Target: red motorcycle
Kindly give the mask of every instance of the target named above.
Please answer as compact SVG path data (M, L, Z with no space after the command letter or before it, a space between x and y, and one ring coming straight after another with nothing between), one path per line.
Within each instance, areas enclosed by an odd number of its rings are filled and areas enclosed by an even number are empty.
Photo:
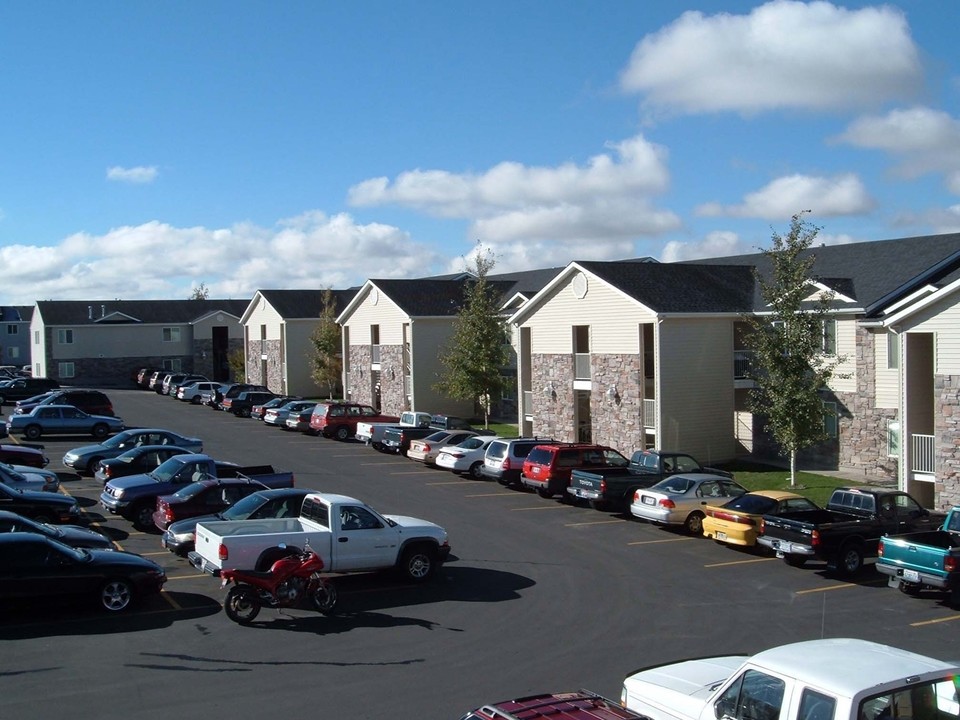
M222 588L234 582L227 594L224 603L225 614L232 620L240 624L249 624L255 619L262 607L281 608L299 606L305 599L309 600L314 609L324 614L330 614L336 606L337 596L335 585L321 576L324 561L307 545L302 552L295 549L279 548L282 556L275 560L267 571L228 569L221 570Z

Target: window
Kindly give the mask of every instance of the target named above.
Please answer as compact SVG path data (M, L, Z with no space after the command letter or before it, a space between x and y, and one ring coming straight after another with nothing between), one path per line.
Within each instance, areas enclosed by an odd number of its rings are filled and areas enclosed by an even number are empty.
M33 341L35 345L39 345L40 343L40 332L41 331L38 330L34 331L34 339Z
M19 334L19 326L14 324L7 324L7 335L15 335Z
M162 342L180 342L181 337L180 328L178 327L164 327L162 330Z
M14 346L8 348L8 357L11 359L16 359L20 357L20 353L19 352L20 348Z
M836 339L836 319L824 319L822 326L822 351L826 354L831 355L835 355L837 350Z
M718 700L715 706L715 717L729 717L738 720L777 720L780 714L785 686L783 681L755 670L747 670L744 674L737 678Z
M58 365L58 374L60 378L71 378L75 377L75 364L72 362L60 362Z
M899 369L899 335L890 331L886 336L887 346L887 369Z
M824 401L823 404L824 412L823 421L824 431L829 438L838 438L838 426L837 403Z
M166 371L163 375L170 373L177 373L181 371L181 358L169 358L162 361L164 371ZM160 379L162 380L162 375Z
M887 420L887 457L899 457L900 453L901 435L900 424L899 420Z
M64 345L69 344L73 344L73 329L59 329L57 332L57 340L58 344Z
M831 697L806 688L802 693L798 715L799 720L832 720L835 712L836 700Z

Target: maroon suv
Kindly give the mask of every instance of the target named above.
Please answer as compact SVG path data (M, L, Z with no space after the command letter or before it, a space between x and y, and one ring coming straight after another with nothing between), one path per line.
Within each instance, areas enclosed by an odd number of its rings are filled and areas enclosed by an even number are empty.
M551 443L539 445L533 448L524 461L520 479L523 486L533 489L542 497L547 498L557 495L565 495L574 468L597 468L629 465L629 460L619 452L607 446L583 443Z

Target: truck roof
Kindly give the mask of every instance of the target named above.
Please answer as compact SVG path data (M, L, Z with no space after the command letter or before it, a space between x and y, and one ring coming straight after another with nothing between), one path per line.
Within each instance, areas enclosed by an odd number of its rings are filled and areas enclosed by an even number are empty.
M330 504L347 504L351 503L358 504L366 504L356 498L344 495L333 493L315 492L308 494L305 498L305 500L311 498L318 498Z
M852 697L870 688L893 682L903 682L905 678L933 673L955 674L958 666L897 648L861 639L831 638L792 643L760 652L751 658L751 662L787 676L800 678L805 682L840 696Z

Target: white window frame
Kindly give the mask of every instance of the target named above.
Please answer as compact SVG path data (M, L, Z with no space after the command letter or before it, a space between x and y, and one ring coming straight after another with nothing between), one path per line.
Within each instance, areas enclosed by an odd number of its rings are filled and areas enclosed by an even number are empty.
M900 336L896 333L892 332L888 332L886 337L887 347L887 360L886 365L887 369L899 369L900 365Z
M7 335L19 335L19 326L15 324L7 324Z
M837 322L835 318L824 318L822 323L821 334L821 348L824 354L829 355L837 355Z
M72 361L58 362L58 376L62 379L74 378L76 376L75 371L75 363Z
M74 336L73 329L66 328L66 329L57 329L57 343L60 345L71 345L74 341Z
M174 326L162 328L162 342L180 343L181 339L181 328Z
M886 424L887 436L887 456L896 458L900 456L900 450L902 441L901 426L899 419L888 419Z

